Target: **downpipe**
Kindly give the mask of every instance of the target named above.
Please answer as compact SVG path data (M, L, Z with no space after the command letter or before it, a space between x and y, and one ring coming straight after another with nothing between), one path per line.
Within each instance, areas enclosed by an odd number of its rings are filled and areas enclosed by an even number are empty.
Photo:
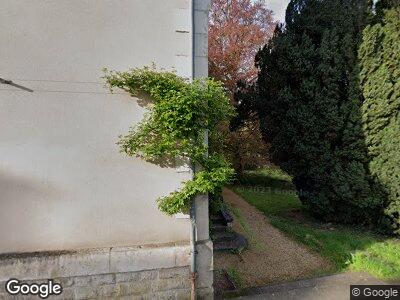
M190 208L190 253L191 257L190 270L191 292L191 300L196 300L197 297L196 292L197 267L196 262L197 249L196 248L197 233L196 218L196 210L195 199L193 199L192 204ZM195 20L195 15L194 11L195 11L194 5L195 0L191 0L191 19L192 17L191 23L192 29L191 36L192 40L191 47L192 59L191 63L192 73L192 81L195 77ZM196 171L195 165L192 165L192 174L194 175Z
M196 217L195 200L193 200L192 203L190 210L190 244L191 260L190 269L191 291L191 300L195 300L196 298L196 281L197 275L196 256L197 252L196 247L197 232L196 223Z

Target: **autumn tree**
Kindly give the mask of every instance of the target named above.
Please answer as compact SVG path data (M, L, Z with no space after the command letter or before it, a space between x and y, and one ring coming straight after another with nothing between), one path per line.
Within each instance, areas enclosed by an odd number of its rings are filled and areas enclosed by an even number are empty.
M248 84L256 78L257 70L254 65L254 59L257 52L268 40L272 35L276 24L273 20L272 11L267 8L265 1L259 0L255 1L249 0L213 0L211 4L209 34L209 75L224 83L233 104L237 105L235 98L238 82ZM252 118L247 118L245 122L240 122L240 126L232 126L230 131L227 126L222 131L227 141L225 150L231 157L236 171L240 174L246 166L257 163L257 161L265 161L266 145L262 142L257 119L254 115Z
M225 84L229 91L233 94L238 81L248 82L254 79L257 75L257 71L254 65L254 59L257 52L268 40L271 36L275 26L272 16L272 12L267 8L264 1L238 0L213 0L210 12L209 41L209 71L210 75L220 80Z

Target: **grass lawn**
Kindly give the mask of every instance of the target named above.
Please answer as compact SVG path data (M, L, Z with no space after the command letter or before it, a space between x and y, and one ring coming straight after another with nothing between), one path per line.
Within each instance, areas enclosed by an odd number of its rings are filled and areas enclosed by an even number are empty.
M348 270L366 272L383 280L400 280L400 240L377 235L362 229L355 229L333 224L327 224L321 223L307 215L293 190L290 181L290 177L277 168L270 168L259 171L246 172L241 179L241 184L233 187L234 191L240 195L248 202L268 216L272 225L281 230L287 235L310 248L331 261L333 265L331 272L342 272Z

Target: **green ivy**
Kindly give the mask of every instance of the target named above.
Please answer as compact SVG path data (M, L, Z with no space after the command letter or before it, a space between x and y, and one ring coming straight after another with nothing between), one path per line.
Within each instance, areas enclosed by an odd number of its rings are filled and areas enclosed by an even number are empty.
M207 154L208 148L204 141L204 133L208 132L211 137L218 134L217 126L223 122L229 120L234 114L234 110L229 101L221 83L208 78L195 80L191 83L173 72L157 71L154 66L134 69L124 72L120 72L105 70L105 78L111 90L116 87L128 91L132 96L136 96L140 93L148 94L152 99L152 105L147 106L149 110L142 121L131 129L125 136L121 136L118 143L122 151L131 156L139 157L149 162L167 162L177 158L189 158L192 164L198 166L200 171L196 172L192 180L186 181L181 189L158 199L158 205L160 210L169 215L187 211L191 201L196 195L216 192L233 178L234 171L225 157L216 153Z

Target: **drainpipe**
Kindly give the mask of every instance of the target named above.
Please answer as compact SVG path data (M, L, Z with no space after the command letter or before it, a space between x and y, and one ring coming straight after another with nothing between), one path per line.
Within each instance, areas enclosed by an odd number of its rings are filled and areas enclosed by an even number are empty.
M196 300L196 278L197 276L196 257L197 252L196 247L197 232L196 223L196 210L195 199L193 199L192 204L190 208L190 244L191 260L190 269L191 291L191 300ZM191 37L192 41L191 45L192 51L191 50L192 60L191 64L192 72L192 80L194 80L195 76L194 62L195 58L195 36L194 31L195 33L194 10L194 1L196 0L191 0L191 17L192 35ZM194 176L196 169L194 165L192 165L192 171Z
M196 217L195 200L193 200L192 203L190 210L190 242L191 262L190 269L191 291L191 300L195 300L196 298L196 279L197 275L196 262L196 256L197 252L196 247Z

